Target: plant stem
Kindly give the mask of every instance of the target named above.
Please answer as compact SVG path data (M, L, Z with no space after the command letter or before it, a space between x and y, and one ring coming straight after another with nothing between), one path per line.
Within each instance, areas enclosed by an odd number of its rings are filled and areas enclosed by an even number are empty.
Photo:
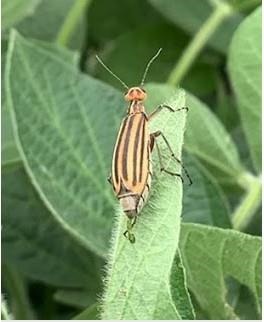
M65 19L57 35L57 39L56 40L57 44L58 44L65 47L68 43L72 34L80 20L80 18L83 14L84 11L86 7L88 7L92 0L75 0L75 1L73 5Z
M247 191L245 196L240 204L235 211L232 217L233 224L233 228L239 230L243 230L247 225L257 209L260 205L261 201L261 180L258 178L246 172L240 179L240 185L244 187Z
M1 320L12 320L12 317L10 313L9 312L5 299L4 299L2 294L1 301Z
M24 282L19 274L8 266L8 268L5 264L4 269L4 276L8 293L10 294L10 299L12 300L11 304L10 304L12 308L12 312L14 316L14 319L19 320L29 320L34 319L33 313L29 302L27 291L25 288Z
M168 79L168 83L174 86L178 85L179 83L188 71L196 58L206 43L210 38L219 26L223 21L223 20L229 16L233 13L233 9L228 5L222 2L215 2L215 9L196 34L188 46L184 51L181 57L173 69Z

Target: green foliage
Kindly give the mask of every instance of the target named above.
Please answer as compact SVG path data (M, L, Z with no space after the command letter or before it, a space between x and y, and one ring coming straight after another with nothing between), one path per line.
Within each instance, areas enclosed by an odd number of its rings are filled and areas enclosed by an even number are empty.
M7 318L8 312L16 319L142 319L260 319L261 275L261 243L259 230L261 197L260 138L260 55L261 51L260 34L261 9L259 0L201 1L119 0L115 1L63 0L23 1L3 1L2 80L2 229L3 293L2 317ZM147 114L164 101L176 109L187 105L190 111L173 113L163 109L149 124L151 131L162 130L168 139L176 155L182 159L193 181L190 187L180 165L173 161L162 139L158 139L166 166L184 175L184 185L179 179L160 172L156 149L152 152L153 179L149 198L134 227L136 243L131 245L123 236L127 221L106 179L110 172L113 148L121 120L127 109L119 84L96 61L95 54L99 55L111 69L129 85L138 85L147 62L160 47L164 49L150 69L147 79L146 89L148 97L145 103ZM61 46L75 48L75 52Z
M191 0L179 1L165 0L148 0L158 11L172 22L184 30L191 34L195 34L201 26L205 20L209 17L212 12L214 7L213 1L207 0L201 1ZM209 42L210 46L215 49L222 53L225 53L231 40L232 35L237 26L240 22L242 17L238 14L235 14L225 22L225 24L221 25L217 31Z
M185 165L190 173L195 184L191 188L187 187L184 187L183 209L183 222L193 222L215 226L226 228L231 228L230 209L228 201L221 187L217 181L206 169L197 158L194 157L189 154L185 153L184 160Z
M54 42L67 15L68 15L76 1L74 0L42 0L41 4L38 7L34 15L25 19L19 24L17 28L22 35L26 35L28 37L37 39L41 40ZM70 48L76 49L80 49L84 39L84 24L83 17L79 17L75 32L76 33L69 38L69 44ZM82 3L85 0L81 0Z
M151 319L180 319L192 317L192 310L190 306L183 307L178 301L185 302L186 294L184 276L178 277L176 285L177 295L173 296L169 283L171 267L178 246L181 210L182 186L180 180L162 173L157 173L154 179L150 198L146 206L143 210L134 228L134 233L136 237L136 243L132 245L121 235L126 229L126 220L120 208L117 212L117 221L112 242L111 257L108 266L106 287L103 300L102 319L132 320ZM185 123L185 113L174 113L164 110L150 125L151 131L161 130L168 139L176 154L180 159ZM175 109L185 105L185 95L182 91L164 103ZM165 144L160 140L161 154L167 157L164 161L168 169L173 166ZM154 153L153 162L154 168L160 167L157 157ZM180 271L180 266L175 263L174 268ZM120 272L126 272L121 278ZM178 131L175 136L175 127ZM169 188L170 194L166 194ZM144 294L148 294L147 298Z
M256 310L260 315L261 301L261 239L258 237L252 237L235 231L209 227L196 224L183 224L181 232L180 246L183 256L183 263L186 269L188 285L190 289L196 298L203 310L207 312L210 319L232 319L236 317L233 309L227 301L227 290L225 282L225 277L232 277L240 283L248 287L255 298Z
M121 110L122 101L118 92L95 80L80 74L60 58L53 57L45 49L28 42L12 33L7 61L7 74L11 75L7 82L7 94L8 106L12 112L12 118L16 139L24 164L29 175L42 200L62 226L83 244L101 255L105 254L109 236L107 227L112 224L107 215L113 202L106 179L110 166L109 161L105 166L105 160L110 160L113 142L104 139L113 137L113 129L112 125L116 116L115 110ZM105 135L97 141L96 134L103 127ZM31 107L30 117L24 118L25 110ZM98 96L103 92L102 100L98 102ZM98 118L98 108L100 108L102 117ZM92 155L96 156L96 162L89 157ZM39 82L33 79L37 73ZM29 82L23 81L25 74ZM93 173L99 174L95 180ZM93 227L96 222L97 232ZM13 69L17 70L16 74L12 73ZM68 160L65 168L65 160ZM104 200L104 206L100 203Z
M3 169L7 168L22 161L17 149L12 128L11 120L9 111L3 96L2 101L2 116L3 120L2 125L2 150L3 156L1 161ZM66 50L62 50L60 47L52 45L48 43L40 41L34 41L35 44L48 49L49 53L55 55L60 55L62 60L76 66L79 59L78 54L71 51ZM1 58L4 60L4 66L5 64L5 58Z
M246 137L250 148L250 152L255 169L257 173L261 170L261 148L260 141L261 123L260 119L261 113L261 9L258 8L240 25L234 37L230 50L230 54L228 63L229 71L234 89L237 98L240 116Z
M102 266L102 260L79 245L75 243L73 239L66 236L62 228L55 221L51 214L42 204L29 182L28 179L22 168L18 168L17 170L8 172L4 174L3 179L6 184L3 190L3 220L6 224L2 237L3 243L3 255L10 264L20 267L20 271L31 278L40 280L59 287L85 288L91 297L87 301L92 303L95 299L95 291L99 291L100 287L100 277L99 272Z
M151 81L161 82L165 82L168 74L173 66L174 59L178 59L182 51L189 41L189 37L182 31L176 29L171 25L167 23L157 24L152 23L147 26L138 26L132 30L118 37L115 41L115 46L103 56L105 62L123 79L130 85L138 84L143 73L143 69L149 58L154 55L158 48L163 48L162 53L159 58L152 67L148 76ZM204 57L192 67L189 74L182 84L186 89L191 90L198 95L205 95L214 91L215 76L215 72L212 64L208 63ZM108 72L103 69L101 65L97 64L95 74L112 85L120 88L119 84L111 76ZM134 43L139 44L133 49L134 55L130 56L130 45ZM126 56L130 58L127 60L121 59ZM139 60L138 57L145 57ZM130 68L127 68L128 61ZM177 42L174 42L175 38L177 38ZM163 37L166 33L166 38Z
M34 11L40 2L42 0L30 0L26 1L22 0L12 0L14 1L7 0L3 0L2 3L2 28L5 29L10 27L16 24L24 18L29 15L33 15Z

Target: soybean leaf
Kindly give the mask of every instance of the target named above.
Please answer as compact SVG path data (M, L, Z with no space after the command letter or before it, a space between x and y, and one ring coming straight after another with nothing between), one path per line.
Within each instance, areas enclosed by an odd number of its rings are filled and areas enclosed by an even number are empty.
M234 310L227 301L227 289L225 283L225 278L231 277L250 289L255 298L255 305L260 314L261 284L261 239L246 234L231 230L210 227L197 224L183 224L181 230L180 247L187 276L188 286L203 310L208 314L210 319L231 319L235 317Z
M197 31L212 13L213 9L212 1L206 0L202 1L192 0L179 1L167 0L148 0L162 15L175 24L180 27L184 30L191 34L195 34ZM231 40L232 35L235 30L242 19L241 15L234 12L233 16L229 18L221 25L208 42L208 45L222 53L225 53Z
M100 255L104 255L107 250L112 218L113 197L106 179L109 171L115 130L115 119L123 109L121 97L117 91L87 76L79 74L77 70L62 61L60 57L54 56L47 51L26 40L12 31L7 61L6 77L7 103L12 112L12 119L16 141L22 160L34 186L37 190L42 200L62 227L72 234L77 240Z
M183 221L204 224L226 228L231 228L230 211L228 202L220 186L214 178L196 158L185 152L184 159L184 164L190 174L194 184L191 186L184 185L183 212Z
M5 29L10 27L16 24L27 16L32 15L41 0L26 0L28 1L22 0L3 0L1 4L2 4L2 28Z
M26 37L47 41L55 41L58 33L67 15L71 9L75 1L75 0L45 0L40 3L34 15L25 19L17 26L17 30ZM84 39L84 33L85 29L84 24L84 15L80 19L80 20L69 42L69 46L74 49L80 49Z
M89 307L85 310L73 318L73 320L98 320L99 314L99 309L98 304L95 304Z
M142 211L134 228L136 243L132 244L124 238L123 233L126 229L127 218L119 207L116 214L116 221L113 238L113 242L109 256L105 289L102 306L102 319L125 319L129 320L154 319L181 319L184 310L184 316L192 317L192 309L190 303L186 301L187 296L181 298L183 303L174 302L174 292L187 292L183 276L174 284L173 292L170 287L170 274L178 244L181 217L182 199L182 183L176 178L159 171L159 164L155 152L153 156L154 176L150 198ZM178 115L164 109L151 125L151 131L161 130L168 139L175 152L180 156L181 152L185 122L185 114ZM185 104L185 93L180 91L167 103L175 109ZM175 171L177 167L171 159L165 143L161 140L160 145L162 155L167 165ZM174 134L177 128L177 135Z
M151 57L156 53L159 48L163 49L159 57L152 66L147 79L158 82L166 81L169 73L174 64L175 59L177 60L180 56L182 51L188 43L189 37L182 31L173 27L172 25L165 23L156 23L137 27L115 39L112 50L108 50L104 56L104 60L126 83L131 85L140 83L144 68ZM188 75L184 80L182 84L185 88L193 92L198 95L204 95L213 91L215 83L215 71L211 65L202 57L191 69ZM96 75L114 86L121 86L108 72L104 70L100 64L97 64ZM133 48L133 55L131 55L131 43L137 43L137 46Z
M89 286L88 289L86 285L82 288L62 288L58 289L54 295L54 299L60 303L76 307L76 308L83 309L87 308L88 305L95 302L96 299L94 295L93 299L93 302L91 302L91 296L89 293ZM95 295L99 296L100 295L98 291L94 289L93 291ZM98 267L94 267L94 269L98 269ZM93 288L91 286L91 291ZM101 289L100 292L101 294Z
M260 142L261 122L261 8L259 7L243 21L234 35L230 48L228 62L228 68L232 83L236 96L240 115L243 127L250 150L251 157L256 171L259 172L261 168L261 146Z
M236 147L231 137L216 117L205 104L189 93L186 94L186 105L189 109L186 136L186 138L184 146L185 150L196 157L211 171L213 175L220 179L226 178L230 181L230 176L234 182L244 169L240 161ZM173 87L166 85L155 85L151 85L152 90L152 94L146 104L148 106L152 108L160 104L169 96L173 93L174 89Z
M13 165L19 162L20 162L20 157L16 147L13 135L11 121L9 113L6 108L5 105L2 105L2 128L1 130L2 134L1 138L2 144L2 166Z
M173 300L177 309L182 320L195 319L195 315L190 296L187 290L187 286L186 275L185 269L183 265L180 250L178 249L175 256L171 270L170 281L170 288Z
M2 144L2 158L1 162L3 167L9 167L21 162L21 159L17 149L13 133L12 125L9 111L5 103L5 99L3 95L2 96L2 138L1 136ZM43 42L34 40L34 43L45 50L48 50L50 54L55 56L64 61L76 66L79 58L78 54L62 48L58 46ZM5 66L5 62L6 50L2 54L2 72Z
M1 41L2 48L1 49L2 56L1 54L1 66L2 70L1 79L2 83L1 84L2 91L1 102L2 106L1 115L1 126L2 124L1 131L1 148L2 156L1 163L2 165L8 163L14 164L20 160L20 159L14 140L12 129L10 116L7 109L5 102L4 85L4 73L6 62L6 54L8 43L7 38Z
M101 285L100 276L100 271L103 263L101 259L96 256L77 244L75 240L64 231L45 207L40 200L30 183L23 169L20 168L14 171L4 173L3 177L2 206L2 219L3 223L2 236L2 258L3 262L16 267L25 275L32 279L42 281L57 286L79 289L85 289L86 295L86 305L95 301Z

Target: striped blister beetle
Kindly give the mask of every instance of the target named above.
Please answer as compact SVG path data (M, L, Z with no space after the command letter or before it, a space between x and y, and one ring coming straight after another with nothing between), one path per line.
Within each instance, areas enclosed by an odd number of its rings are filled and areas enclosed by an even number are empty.
M151 114L147 115L143 103L147 96L146 92L143 87L148 70L153 61L157 58L161 51L161 48L151 59L148 63L145 69L140 86L130 88L102 62L98 56L95 56L102 66L117 79L118 79L127 90L124 96L125 100L129 102L126 116L122 121L119 131L114 149L112 163L112 172L108 179L112 185L115 193L120 202L122 208L128 218L127 225L127 229L124 233L131 243L135 243L135 236L131 231L136 222L137 217L147 200L151 184L152 173L151 156L154 146L156 147L160 164L160 170L174 176L178 177L183 181L181 174L172 172L164 168L161 153L156 138L161 137L164 141L170 152L173 159L182 165L184 171L189 180L189 183L192 184L191 178L180 160L174 154L168 141L161 131L150 133L149 128L149 121L159 112L164 108L172 112L181 111L183 110L188 111L187 106L176 110L167 105L163 104L157 107Z

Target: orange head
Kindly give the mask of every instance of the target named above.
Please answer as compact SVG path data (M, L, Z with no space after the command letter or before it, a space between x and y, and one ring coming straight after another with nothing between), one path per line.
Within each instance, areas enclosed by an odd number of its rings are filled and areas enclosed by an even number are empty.
M140 87L133 87L129 89L125 95L125 99L128 101L134 101L134 100L138 101L142 101L146 99L147 95L145 91L145 90Z

